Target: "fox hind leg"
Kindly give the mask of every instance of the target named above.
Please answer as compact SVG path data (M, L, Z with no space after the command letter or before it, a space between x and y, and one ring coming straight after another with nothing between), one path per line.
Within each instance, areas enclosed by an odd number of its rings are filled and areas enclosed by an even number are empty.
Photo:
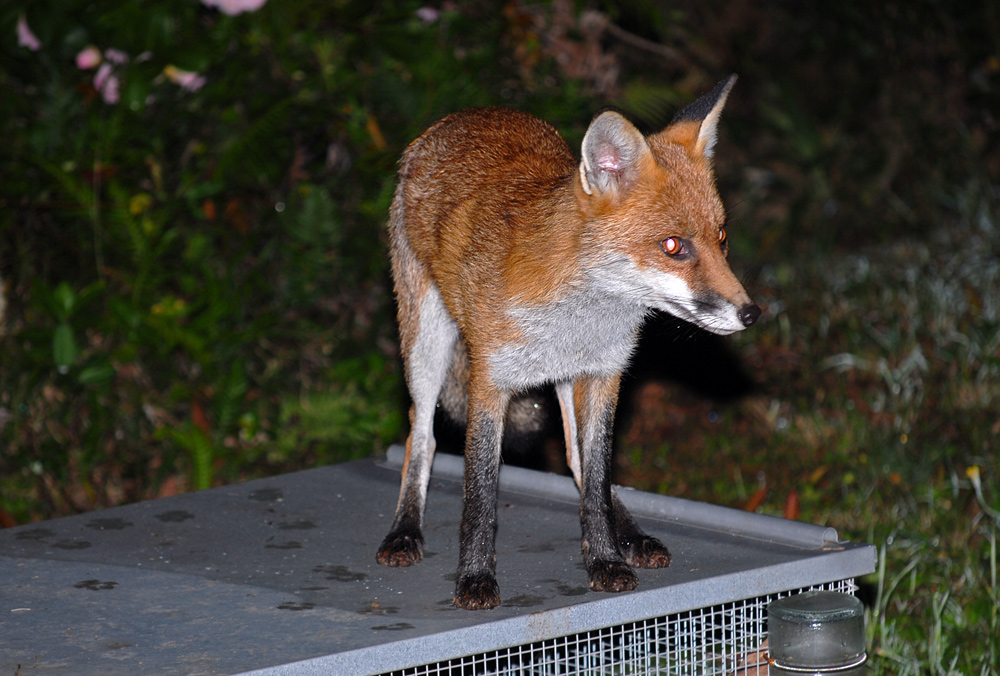
M438 398L449 370L455 343L460 338L457 326L447 311L436 286L429 283L418 306L414 325L419 327L414 336L404 336L404 357L407 380L413 404L410 413L411 430L407 441L400 493L393 525L378 549L377 562L391 566L408 566L421 560L423 553L422 522L435 445L433 430L434 415Z

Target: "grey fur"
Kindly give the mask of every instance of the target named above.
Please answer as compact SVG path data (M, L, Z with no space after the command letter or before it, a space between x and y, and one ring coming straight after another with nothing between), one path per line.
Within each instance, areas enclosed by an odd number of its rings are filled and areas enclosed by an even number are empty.
M554 304L543 306L521 306L509 312L517 320L524 340L500 349L490 357L491 376L500 388L516 392L541 384L574 379L582 374L609 375L621 372L631 356L640 326L647 313L645 308L631 299L610 293L595 280L584 288L570 293Z
M468 420L468 382L469 374L468 353L463 341L459 339L455 346L450 369L439 399L439 405L451 421L465 427ZM512 434L518 437L542 433L546 426L547 408L544 396L536 392L514 396L508 407L505 425L506 432L505 440Z

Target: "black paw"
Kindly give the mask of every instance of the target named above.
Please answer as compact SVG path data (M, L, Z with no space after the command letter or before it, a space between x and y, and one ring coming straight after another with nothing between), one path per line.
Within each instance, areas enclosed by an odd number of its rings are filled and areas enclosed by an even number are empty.
M408 566L419 562L422 558L423 538L419 531L415 531L391 531L385 538L379 547L376 558L379 564L395 567Z
M597 560L588 566L588 570L590 581L590 588L595 591L612 592L616 593L635 589L638 584L638 579L633 571L624 561L602 560Z
M456 607L472 610L481 610L493 608L501 604L499 589L495 576L490 573L478 573L480 574L462 576L457 582L455 596L453 602Z
M671 556L667 548L656 538L640 533L630 540L626 540L619 543L619 548L626 562L631 566L641 568L663 568L669 566L671 560Z

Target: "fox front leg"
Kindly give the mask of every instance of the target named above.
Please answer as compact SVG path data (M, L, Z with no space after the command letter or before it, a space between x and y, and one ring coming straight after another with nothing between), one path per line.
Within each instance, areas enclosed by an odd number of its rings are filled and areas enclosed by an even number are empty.
M498 606L501 601L496 575L496 548L498 485L499 464L505 414L508 396L494 391L487 396L488 403L483 403L484 397L477 396L470 382L470 411L465 450L465 476L463 514L460 529L460 556L453 604L458 607L471 610L489 609Z
M671 558L668 548L656 538L644 533L618 497L615 491L611 488L611 505L616 541L620 554L630 566L644 568L660 568L669 566ZM564 381L556 384L556 390L562 414L568 465L571 470L575 482L582 495L583 489L581 464L580 433L577 421L573 381Z
M620 375L599 377L589 376L578 379L574 387L574 410L579 425L581 510L582 550L591 589L596 591L619 592L631 590L637 586L639 581L619 550L617 532L621 518L617 518L610 480L612 432Z
M650 569L670 566L671 556L668 549L660 540L643 532L627 509L612 488L611 492L613 517L615 525L616 539L619 550L625 560L630 566Z

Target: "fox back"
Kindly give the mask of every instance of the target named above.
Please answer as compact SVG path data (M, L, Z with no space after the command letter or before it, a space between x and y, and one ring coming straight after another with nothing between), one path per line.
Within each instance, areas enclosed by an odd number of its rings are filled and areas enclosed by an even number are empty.
M404 365L413 402L407 458L395 524L379 551L379 562L406 566L421 559L423 506L433 445L433 413L449 372L468 373L467 486L456 604L471 609L499 604L495 573L495 480L505 412L511 397L531 386L553 383L560 401L570 467L581 490L585 557L593 588L614 591L634 587L635 576L627 566L662 567L670 560L665 546L641 532L607 486L610 458L610 432L620 376L634 349L641 324L651 310L663 310L715 333L726 334L751 326L760 313L728 266L724 208L716 190L712 164L718 117L735 77L730 78L680 113L667 128L646 138L618 112L604 112L595 118L584 137L579 161L555 129L526 113L497 108L467 110L442 119L417 140L404 153L390 216L390 241ZM468 359L461 369L449 369L458 359Z

